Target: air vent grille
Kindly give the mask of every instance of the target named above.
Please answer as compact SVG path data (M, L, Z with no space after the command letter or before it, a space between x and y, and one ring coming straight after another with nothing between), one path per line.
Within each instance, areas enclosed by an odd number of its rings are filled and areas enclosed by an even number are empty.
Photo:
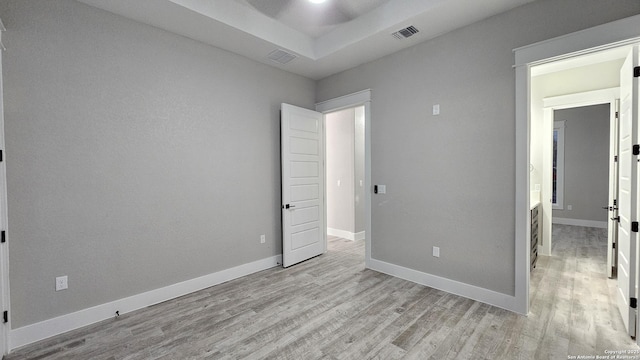
M392 36L393 36L397 39L405 39L410 37L419 32L419 30L413 26L408 27L400 30L393 33Z
M286 64L291 61L298 57L296 55L280 49L279 49L270 53L267 57L269 59L278 63L282 64Z

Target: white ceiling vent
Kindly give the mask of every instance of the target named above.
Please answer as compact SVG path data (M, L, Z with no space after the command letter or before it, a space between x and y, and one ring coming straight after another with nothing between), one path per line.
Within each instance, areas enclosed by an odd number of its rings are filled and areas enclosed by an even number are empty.
M285 64L297 58L297 55L288 52L280 49L279 49L270 53L267 57L271 60L281 64Z
M401 39L400 40L408 38L419 32L419 30L413 26L408 27L395 32L391 35L397 39Z

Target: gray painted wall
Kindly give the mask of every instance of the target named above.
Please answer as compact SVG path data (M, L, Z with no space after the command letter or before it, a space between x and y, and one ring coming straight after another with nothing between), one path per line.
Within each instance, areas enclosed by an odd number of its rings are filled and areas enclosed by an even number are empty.
M319 81L317 89L318 102L369 88L372 89L371 118L371 167L373 184L387 184L387 194L372 197L372 234L366 234L371 240L372 258L450 279L511 295L515 288L515 245L514 241L515 185L514 161L515 145L515 82L513 49L533 43L640 13L640 3L636 0L539 0L410 48ZM441 104L441 116L431 116L433 104ZM440 246L440 258L431 257L432 246Z
M69 0L14 0L0 2L0 14L8 30L2 39L8 49L3 55L10 253L11 317L15 328L257 260L281 254L279 105L282 101L311 109L314 103L315 82L188 39ZM54 276L69 275L69 290L54 293ZM266 234L267 244L260 244L259 234Z
M564 138L565 159L564 182L564 210L553 210L553 217L607 222L608 211L601 209L608 204L609 140L609 104L598 105L558 110L554 111L554 121L565 121ZM572 205L572 210L568 210L568 205Z
M333 229L355 233L355 188L354 184L355 172L354 146L355 132L355 110L351 108L328 114L325 118L326 132L326 175L327 227Z

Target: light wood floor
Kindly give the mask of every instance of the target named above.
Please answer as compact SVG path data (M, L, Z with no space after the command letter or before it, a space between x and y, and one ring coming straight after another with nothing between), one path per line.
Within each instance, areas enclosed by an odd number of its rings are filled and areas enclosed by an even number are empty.
M529 317L520 316L501 309L364 269L364 243L330 238L329 253L288 269L274 268L72 332L14 351L7 359L324 359L565 359L570 355L604 355L606 350L639 349L626 334L613 297L614 281L606 279L605 266L606 232L600 229L554 225L554 257L541 257L531 279L532 308Z

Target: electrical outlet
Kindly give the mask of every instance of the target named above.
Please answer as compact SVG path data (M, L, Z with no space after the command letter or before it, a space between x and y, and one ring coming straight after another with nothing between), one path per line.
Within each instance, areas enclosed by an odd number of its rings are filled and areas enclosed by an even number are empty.
M436 257L440 257L440 248L435 246L433 248L433 256Z
M266 242L266 237L264 234L260 236L260 243L263 244Z
M68 288L68 277L66 276L59 276L61 277L56 277L55 282L55 290L58 291L64 290Z
M432 110L432 114L435 115L439 115L440 113L440 106L439 104L435 104L434 106L433 104Z

